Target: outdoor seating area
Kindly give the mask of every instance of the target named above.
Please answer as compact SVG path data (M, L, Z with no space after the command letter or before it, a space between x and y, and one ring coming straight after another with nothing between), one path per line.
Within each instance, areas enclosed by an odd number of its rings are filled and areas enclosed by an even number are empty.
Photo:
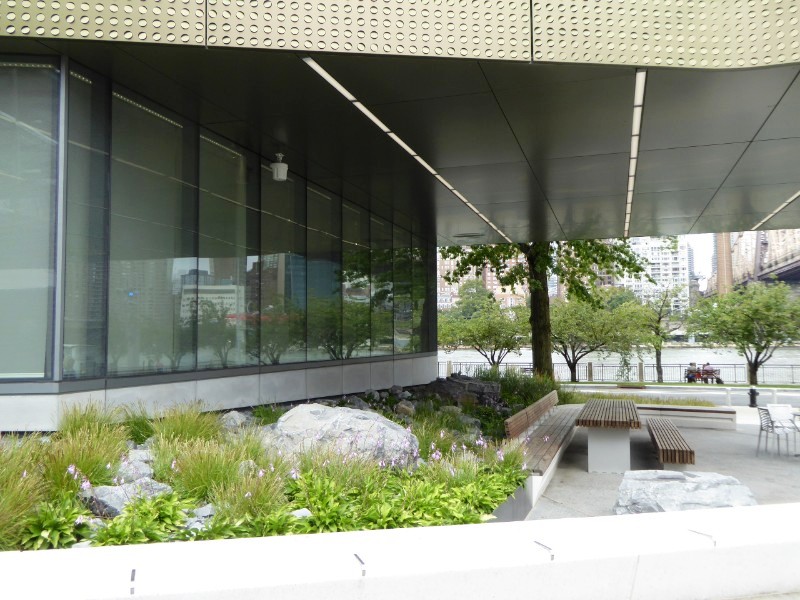
M789 454L789 437L794 438L794 453L797 457L797 434L800 429L796 420L798 415L789 404L769 404L764 407L757 407L760 427L756 451L757 456L761 448L761 438L764 433L764 450L768 452L769 436L774 436L777 453L780 456L780 445L781 437L784 437L786 453Z
M685 465L695 465L695 452L687 442L673 422L666 418L652 417L647 420L648 431L656 449L659 460L665 469L676 470Z
M588 471L593 472L621 473L630 469L630 429L641 429L641 423L635 403L629 400L597 399L587 401L576 420L576 425L588 428Z

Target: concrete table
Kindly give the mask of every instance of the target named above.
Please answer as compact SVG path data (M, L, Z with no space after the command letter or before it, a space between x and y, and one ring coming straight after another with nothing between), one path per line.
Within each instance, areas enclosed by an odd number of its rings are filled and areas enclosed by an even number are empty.
M598 399L588 401L576 419L576 425L588 427L588 471L600 473L622 473L630 469L630 429L641 429L641 424L636 406L633 401L627 400Z

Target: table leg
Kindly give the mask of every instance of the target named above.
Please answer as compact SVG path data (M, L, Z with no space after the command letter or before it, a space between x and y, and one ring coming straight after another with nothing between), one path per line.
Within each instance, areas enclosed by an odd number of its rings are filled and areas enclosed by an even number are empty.
M630 429L622 429L589 427L588 432L588 471L600 473L623 473L630 469Z

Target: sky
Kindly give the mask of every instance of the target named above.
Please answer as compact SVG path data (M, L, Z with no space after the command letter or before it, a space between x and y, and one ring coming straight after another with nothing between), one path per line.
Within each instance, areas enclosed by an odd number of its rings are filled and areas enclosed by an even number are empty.
M707 234L686 235L687 242L694 250L694 261L695 273L701 277L706 278L710 277L712 273L712 261L714 242L714 234L709 233Z

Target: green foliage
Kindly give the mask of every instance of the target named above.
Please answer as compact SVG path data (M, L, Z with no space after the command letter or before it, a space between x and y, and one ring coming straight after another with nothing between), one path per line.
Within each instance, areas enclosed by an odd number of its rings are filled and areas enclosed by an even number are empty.
M202 500L208 500L212 488L230 485L237 479L240 462L247 459L240 447L217 440L200 439L172 440L157 436L154 446L154 479L168 483L182 496Z
M304 346L306 326L306 312L299 308L290 300L278 294L268 299L263 299L268 303L262 310L260 315L261 327L260 336L257 328L248 328L247 334L251 339L248 346L258 353L266 364L279 364L282 356L286 353Z
M140 406L136 408L125 407L125 417L123 423L127 431L129 438L137 444L142 444L149 438L154 435L154 430L153 423L143 407Z
M89 536L90 532L89 520L93 517L83 504L79 501L74 493L61 492L56 499L40 504L36 513L26 521L25 526L21 539L21 547L27 550L66 548Z
M174 535L183 529L191 503L181 500L175 493L146 498L136 499L125 507L120 515L116 517L104 527L97 530L92 540L94 545L105 546L169 541Z
M462 318L469 319L489 301L493 301L494 297L493 293L486 289L481 279L472 278L464 281L459 287L459 299L453 308L452 311Z
M269 425L276 422L286 411L282 408L272 405L262 405L254 408L252 414L256 422L260 425Z
M215 507L219 516L226 519L230 522L234 522L238 519L245 518L255 519L264 518L286 506L287 502L282 479L273 469L265 469L259 468L253 473L244 473L230 480L212 484L209 495L209 500Z
M207 413L201 412L201 407L195 403L172 408L167 411L158 419L153 422L153 434L165 440L212 440L218 438L222 432L222 426L217 415L213 413Z
M527 374L511 369L507 369L501 373L497 370L489 369L476 372L476 377L486 381L491 381L500 383L501 397L509 406L512 412L517 412L535 402L551 391L559 389L558 385L552 378L535 374Z
M52 438L51 442L46 446L42 464L44 478L53 490L77 491L82 485L105 485L111 483L122 455L127 449L127 429L121 424L116 423L105 413L99 412L91 405L85 408L67 412L62 419L62 428Z
M199 321L198 326L199 338L198 342L202 345L210 347L219 362L219 366L224 368L228 366L228 357L230 350L236 346L237 329L229 318L230 312L228 306L223 302L215 302L206 299L200 301Z
M616 393L611 394L599 392L583 392L572 390L566 390L562 389L559 393L559 404L582 404L591 399L621 399L630 400L638 404L650 404L670 406L690 406L711 407L716 406L713 402L696 398L683 398L679 399L648 396L644 396L636 394Z
M88 430L92 430L113 429L118 423L117 415L113 412L105 409L97 403L90 403L84 406L73 406L64 408L59 421L59 431L61 435L73 435L81 431Z
M38 506L45 496L45 489L38 465L41 459L43 447L39 436L29 436L18 441L11 436L6 436L0 446L0 550L10 550L20 547L20 542L27 518L35 514Z
M783 283L762 284L755 283L741 287L728 294L703 300L691 311L687 330L691 333L705 335L709 344L732 344L745 358L748 364L749 384L758 384L757 375L758 369L771 358L776 349L800 340L800 299L793 298L789 287Z

